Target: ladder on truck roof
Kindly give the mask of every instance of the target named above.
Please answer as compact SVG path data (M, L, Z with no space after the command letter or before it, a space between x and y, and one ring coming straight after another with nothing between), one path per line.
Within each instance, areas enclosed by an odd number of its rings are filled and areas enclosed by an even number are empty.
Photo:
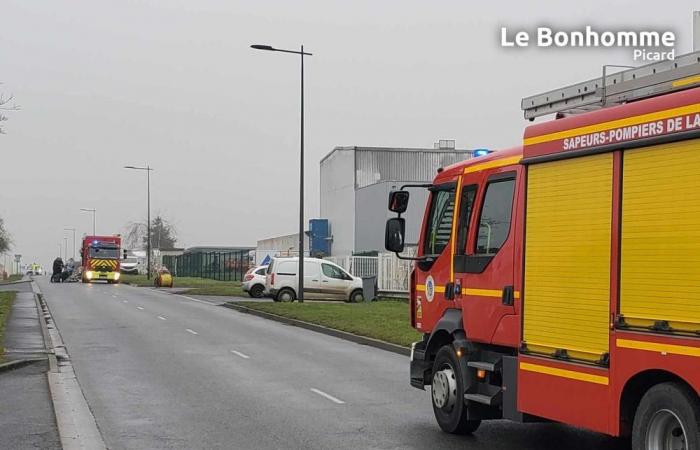
M700 51L679 56L673 60L666 60L628 69L612 74L605 74L608 67L627 67L614 65L603 65L602 76L594 79L521 99L521 108L526 119L533 120L537 117L553 113L568 114L583 113L610 106L659 95L700 85Z

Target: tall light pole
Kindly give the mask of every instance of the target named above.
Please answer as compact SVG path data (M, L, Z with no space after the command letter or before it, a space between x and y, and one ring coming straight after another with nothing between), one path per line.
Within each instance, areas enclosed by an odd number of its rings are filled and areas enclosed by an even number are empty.
M93 231L92 235L95 236L96 234L96 209L94 208L81 208L80 210L84 212L91 212L93 216Z
M301 99L300 103L301 109L300 134L300 170L299 203L299 253L298 276L298 298L299 302L303 302L304 284L304 204L304 56L310 56L313 54L304 52L304 48L301 44L300 51L279 49L266 45L250 45L253 49L295 54L300 55L301 65Z
M150 207L150 172L155 170L148 165L142 167L134 166L124 166L125 169L140 170L144 170L147 174L147 279L151 280L150 279L151 273L151 230Z
M63 229L65 230L63 231L72 231L72 257L75 262L75 242L76 228L73 228L67 227Z

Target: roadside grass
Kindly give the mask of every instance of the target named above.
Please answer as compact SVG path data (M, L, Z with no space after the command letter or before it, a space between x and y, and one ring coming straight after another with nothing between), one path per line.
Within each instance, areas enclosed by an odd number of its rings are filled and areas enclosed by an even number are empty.
M23 275L19 274L12 274L14 275L9 275L9 277L5 280L0 280L0 284L12 282L21 280L23 277Z
M280 303L238 302L237 304L253 309L308 322L408 347L413 342L419 340L421 335L410 326L409 311L406 303L397 301L380 301L368 303L315 303L311 301L301 303Z
M247 295L241 288L241 283L237 281L221 281L203 278L193 277L173 277L173 288L190 288L182 294L195 295L241 296ZM153 279L147 280L145 275L137 275L123 274L121 278L121 283L127 283L139 286L145 286L149 287L154 286Z
M4 292L0 292L0 362L3 362L4 358L4 333L7 319L8 319L12 304L14 300L16 292L12 291L8 291Z

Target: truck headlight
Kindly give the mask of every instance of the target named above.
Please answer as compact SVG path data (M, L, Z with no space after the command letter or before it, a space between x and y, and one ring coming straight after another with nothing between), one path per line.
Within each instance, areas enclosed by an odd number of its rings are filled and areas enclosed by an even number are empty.
M116 272L114 276L115 281L116 280L119 280L120 276L120 273L118 272Z
M86 273L86 277L89 281L90 280L93 278L93 272L91 271L87 271Z

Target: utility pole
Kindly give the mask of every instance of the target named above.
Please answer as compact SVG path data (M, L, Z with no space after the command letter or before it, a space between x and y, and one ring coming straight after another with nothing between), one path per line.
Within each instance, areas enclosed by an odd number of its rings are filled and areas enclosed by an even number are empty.
M125 169L142 170L146 171L147 175L147 279L151 280L150 279L151 273L151 230L150 207L150 172L154 170L147 163L146 166L139 167L137 166L124 166Z
M63 229L66 231L72 231L72 258L75 262L75 251L76 245L75 247L76 232L76 228L73 228L67 227Z
M300 55L301 69L300 89L301 97L300 104L301 108L300 135L300 162L299 195L299 252L298 275L298 290L297 294L299 302L303 302L304 290L304 228L304 56L312 56L312 54L304 52L304 48L301 44L300 51L290 50L278 49L268 45L250 45L253 49L295 54Z

